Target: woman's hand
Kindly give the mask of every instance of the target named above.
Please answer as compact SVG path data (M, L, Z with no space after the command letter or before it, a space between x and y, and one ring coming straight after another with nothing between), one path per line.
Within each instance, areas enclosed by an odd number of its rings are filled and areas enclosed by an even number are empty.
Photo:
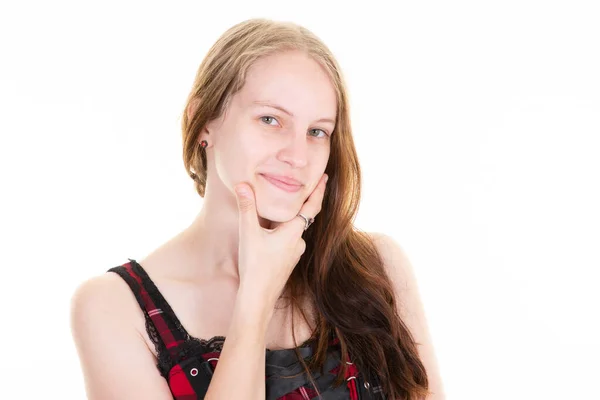
M263 299L268 301L267 306L274 306L299 259L305 250L306 244L302 237L305 225L305 220L297 216L291 220L281 224L271 231L260 226L256 207L254 192L249 184L241 183L236 185L235 189L239 212L239 265L240 289L243 289L244 295L256 299ZM314 217L320 212L326 185L327 175L323 174L321 180L304 204L299 212L308 218Z

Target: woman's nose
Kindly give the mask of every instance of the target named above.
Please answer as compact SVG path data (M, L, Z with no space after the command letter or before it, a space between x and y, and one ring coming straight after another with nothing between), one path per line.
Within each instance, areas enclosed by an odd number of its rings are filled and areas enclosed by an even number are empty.
M308 143L307 138L305 134L300 137L299 135L292 138L288 141L284 148L279 151L278 158L281 161L290 164L294 168L301 168L307 165L308 147Z

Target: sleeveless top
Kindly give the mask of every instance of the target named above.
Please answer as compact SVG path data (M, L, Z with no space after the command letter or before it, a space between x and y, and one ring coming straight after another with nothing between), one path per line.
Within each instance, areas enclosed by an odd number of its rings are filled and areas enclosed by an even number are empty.
M128 262L108 270L121 276L131 289L144 314L148 334L155 346L157 354L157 368L166 380L175 400L187 400L204 399L226 338L224 336L216 336L207 340L193 337L187 332L167 302L141 265L129 257ZM365 378L350 360L346 361L348 365L345 383L337 387L333 387L336 376L341 367L341 352L338 338L331 337L324 368L324 375L313 371L312 376L323 400L373 400L386 399L376 377ZM299 400L320 399L293 349L267 350L265 368L266 400ZM313 345L317 339L311 338L297 348L305 360L313 355Z

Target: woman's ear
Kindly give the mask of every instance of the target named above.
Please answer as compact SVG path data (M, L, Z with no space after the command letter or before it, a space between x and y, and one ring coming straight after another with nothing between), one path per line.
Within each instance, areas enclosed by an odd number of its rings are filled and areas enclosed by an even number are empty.
M212 146L211 139L207 130L205 129L203 129L197 140L200 145L204 139L207 143L206 146L202 146L206 148Z

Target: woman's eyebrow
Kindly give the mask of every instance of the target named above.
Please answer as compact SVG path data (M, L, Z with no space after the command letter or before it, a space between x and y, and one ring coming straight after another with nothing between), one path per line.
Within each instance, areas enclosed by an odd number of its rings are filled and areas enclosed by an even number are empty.
M290 117L294 117L294 114L283 107L274 103L267 101L254 100L256 101L251 102L256 105L262 106L266 106L277 109L290 116ZM335 120L334 120L330 118L322 118L314 122L329 122L333 124L335 124Z

